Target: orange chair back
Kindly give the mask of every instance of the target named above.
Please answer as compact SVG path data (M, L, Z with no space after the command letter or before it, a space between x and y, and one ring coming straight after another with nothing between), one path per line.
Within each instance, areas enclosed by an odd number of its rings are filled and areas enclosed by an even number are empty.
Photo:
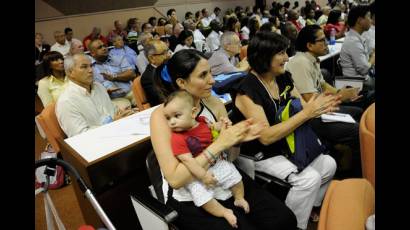
M140 111L147 109L151 107L146 98L146 96L141 84L141 76L138 76L138 77L134 79L132 86L133 93L137 106Z
M368 179L373 186L375 186L375 103L374 103L368 107L363 114L360 121L359 133L360 139L361 158L362 166L362 173L364 178Z
M339 181L340 180L333 180L330 184L327 190L322 204L318 226L317 230L330 230L365 229L365 225L368 217L375 213L375 193L374 189L367 179L359 178L352 178Z
M246 56L247 58L247 51L248 45L243 46L241 47L240 56L240 60L243 60Z
M52 103L45 107L43 110L37 117L38 124L42 127L41 128L44 132L48 141L52 146L55 151L57 152L61 151L57 141L57 138L62 138L63 140L66 136L59 124L55 113L55 103Z

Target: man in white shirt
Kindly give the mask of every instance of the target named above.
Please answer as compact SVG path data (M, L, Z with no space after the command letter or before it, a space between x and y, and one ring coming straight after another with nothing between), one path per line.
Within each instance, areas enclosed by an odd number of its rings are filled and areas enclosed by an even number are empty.
M149 62L144 52L144 48L147 42L153 39L153 37L151 33L143 33L139 36L138 41L142 48L139 52L140 52L136 59L136 65L140 74L142 75L144 73L145 69L149 63Z
M99 83L93 81L93 71L90 60L85 54L75 54L75 55L67 57L64 62L65 70L69 80L68 85L57 101L55 110L58 121L65 134L69 137L82 133L96 127L100 126L129 115L133 113L132 109L117 110L112 103L106 89Z
M55 31L54 33L54 37L56 41L56 43L51 47L50 51L55 51L60 52L63 56L65 59L68 54L70 50L70 45L68 41L67 41L64 33L60 31Z
M248 71L250 68L249 63L245 57L240 63L235 56L240 53L241 45L240 39L236 33L231 31L225 31L221 37L220 40L221 47L216 51L212 55L208 60L211 70L212 75L216 75L241 71Z
M218 21L214 19L214 20L211 21L210 26L212 30L212 31L208 36L206 39L206 43L210 50L212 52L216 51L220 46L220 38L222 33L220 31L222 26L218 22Z
M221 9L219 7L216 7L215 6L214 11L210 16L211 20L214 20L214 18L217 22L221 23L221 18L220 20L219 16L221 12Z
M205 8L204 8L201 10L203 17L201 20L201 24L202 22L203 27L209 27L209 25L212 19L209 15L209 13L207 9Z

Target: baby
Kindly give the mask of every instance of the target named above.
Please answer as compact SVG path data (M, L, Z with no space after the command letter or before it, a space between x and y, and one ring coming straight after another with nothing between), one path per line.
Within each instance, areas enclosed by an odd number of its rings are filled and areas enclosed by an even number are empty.
M241 176L233 164L227 160L215 157L210 151L206 149L212 142L212 136L216 136L215 131L210 129L220 129L221 126L230 122L228 118L222 118L221 121L208 126L205 118L201 116L195 118L197 108L194 105L194 100L190 94L185 91L176 91L167 98L164 103L164 114L172 131L172 149L174 154L189 170L197 179L197 180L190 183L185 186L192 198L195 205L204 209L209 213L218 217L224 217L232 227L237 228L237 220L232 210L224 207L214 198L215 190L210 188L214 180L217 179L217 185L225 189L230 189L235 200L233 205L243 208L245 213L249 213L249 204L244 198L244 188ZM200 154L205 154L205 156L212 165L207 171L198 164L194 158Z

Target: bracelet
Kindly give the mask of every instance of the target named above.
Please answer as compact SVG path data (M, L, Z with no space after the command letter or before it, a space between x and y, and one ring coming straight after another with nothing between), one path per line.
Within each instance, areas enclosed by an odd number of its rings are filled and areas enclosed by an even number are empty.
M212 160L217 161L218 157L217 157L210 151L206 148L205 151L207 151L208 154L210 154L210 156L214 159Z
M117 74L114 73L112 76L113 79L117 78Z
M210 165L212 166L216 163L215 162L212 158L209 157L207 152L203 152L203 154L207 160Z

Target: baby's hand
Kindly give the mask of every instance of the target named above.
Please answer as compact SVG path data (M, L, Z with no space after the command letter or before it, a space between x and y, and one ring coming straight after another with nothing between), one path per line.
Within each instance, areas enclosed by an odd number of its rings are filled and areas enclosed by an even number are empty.
M205 175L201 180L204 185L209 188L214 188L212 187L216 186L217 182L218 182L214 176L212 172L208 171L207 171Z

